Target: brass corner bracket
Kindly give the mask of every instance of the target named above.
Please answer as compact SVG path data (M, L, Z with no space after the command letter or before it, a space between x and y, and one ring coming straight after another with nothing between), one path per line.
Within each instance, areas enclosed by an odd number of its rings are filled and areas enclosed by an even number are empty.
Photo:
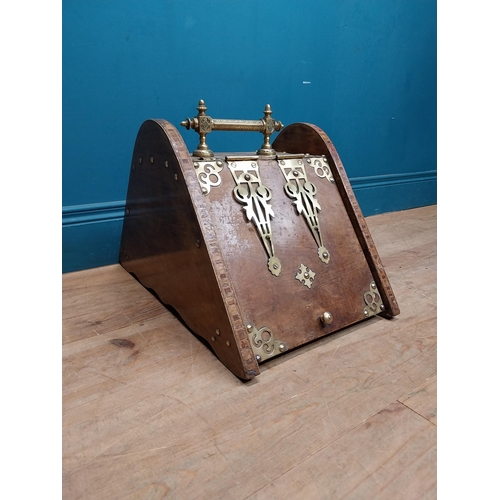
M370 284L370 287L368 291L364 292L364 301L366 305L363 310L365 318L367 318L378 314L384 311L385 307L383 303L379 292L375 282L373 280Z
M274 335L270 328L265 326L259 329L251 324L246 324L247 331L252 349L256 357L257 362L261 362L286 351L287 349L286 345L282 342L274 339Z
M223 163L220 159L212 158L212 161L196 161L192 164L194 165L198 181L200 185L203 195L206 195L210 193L211 187L218 187L221 183L221 177L219 175L223 168Z

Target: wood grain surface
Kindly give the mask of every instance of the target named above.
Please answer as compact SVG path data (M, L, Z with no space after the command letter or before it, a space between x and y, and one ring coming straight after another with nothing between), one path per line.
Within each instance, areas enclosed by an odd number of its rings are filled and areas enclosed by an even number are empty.
M376 247L364 218L337 150L330 139L323 130L315 125L306 123L295 123L286 127L279 134L273 143L273 147L277 150L293 153L305 152L317 155L325 155L328 160L339 193L343 200L353 228L356 233L366 259L386 307L385 316L392 317L398 315L400 311L399 306Z
M134 147L120 251L120 261L125 269L136 276L144 286L152 290L164 303L173 307L192 331L206 340L224 364L237 376L243 379L252 378L260 372L243 324L235 293L220 247L221 243L214 234L214 226L207 211L194 169L192 159L177 129L166 120L147 120L140 128Z
M177 129L166 120L146 120L138 132L133 152L120 252L120 264L146 287L155 293L163 303L173 307L192 331L205 340L228 369L241 379L251 379L259 373L256 355L250 344L248 331L264 329L270 333L275 356L369 318L367 297L377 285L376 301L383 300L381 315L390 318L399 314L399 308L383 267L340 160L330 140L319 128L306 124L294 124L285 128L275 141L282 151L328 155L329 167L335 180L322 176L303 158L253 157L245 167L237 166L243 153L234 153L231 161L221 153L215 153L221 171L216 176L221 182L204 195L196 173L204 168L191 157ZM265 237L248 214L267 213ZM312 286L307 287L297 279L301 268L315 277ZM267 263L270 257L279 259L280 276L271 273ZM263 241L269 242L274 251L264 249ZM234 191L235 182L238 186L239 201ZM249 197L252 190L260 196ZM330 321L320 320L325 315Z
M68 499L300 499L436 499L436 206L370 217L365 220L403 312L393 320L374 318L320 339L260 365L261 374L246 383L229 372L210 350L119 265L63 275L63 498Z

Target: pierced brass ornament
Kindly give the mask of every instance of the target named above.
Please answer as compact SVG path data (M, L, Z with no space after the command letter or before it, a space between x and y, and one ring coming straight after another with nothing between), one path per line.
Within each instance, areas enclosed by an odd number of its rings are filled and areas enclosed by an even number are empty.
M317 191L316 186L308 180L303 159L304 155L277 155L278 164L286 181L284 189L288 197L292 199L298 214L302 214L308 225L318 246L318 255L320 260L326 264L330 262L330 253L323 244L320 228L318 215L321 208L315 196Z
M280 276L282 267L280 260L275 254L271 225L271 218L275 216L270 203L272 194L271 190L262 184L257 161L258 157L241 159L241 157L228 157L226 159L230 171L236 184L233 193L237 201L242 204L248 221L253 223L257 230L268 256L268 269L275 276Z
M212 187L218 187L221 183L221 178L219 174L223 168L223 162L219 159L215 159L210 161L195 161L194 165L197 177L203 194L205 195L209 194Z
M247 330L251 346L256 358L259 363L286 351L287 349L286 345L282 342L278 340L275 340L274 335L270 328L266 326L259 329L249 323L247 326Z
M328 161L325 156L311 156L306 154L304 157L306 164L310 166L314 169L316 175L321 178L325 178L332 183L336 182L335 181L332 174L331 170L328 164Z
M384 311L385 307L382 301L380 294L374 281L370 282L370 287L368 291L364 292L364 301L366 305L363 310L365 318L371 317Z

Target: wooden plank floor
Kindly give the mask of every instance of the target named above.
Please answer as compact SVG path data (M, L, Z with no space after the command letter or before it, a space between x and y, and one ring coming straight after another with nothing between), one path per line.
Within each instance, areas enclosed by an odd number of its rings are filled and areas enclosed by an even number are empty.
M359 499L422 500L436 497L436 206L369 217L367 222L402 311L394 320L374 318L264 363L259 376L247 383L236 378L146 290L118 265L63 275L63 496L65 500L146 499Z

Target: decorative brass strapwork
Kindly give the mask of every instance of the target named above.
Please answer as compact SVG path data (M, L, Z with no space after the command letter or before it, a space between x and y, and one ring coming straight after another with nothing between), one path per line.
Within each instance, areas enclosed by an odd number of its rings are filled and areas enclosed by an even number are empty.
M205 114L207 109L203 100L199 100L198 115L192 119L188 118L180 123L184 127L188 130L192 129L199 133L200 138L200 142L197 148L193 153L193 157L205 158L209 158L213 157L213 153L208 147L206 140L206 135L211 132L216 130L233 131L256 131L264 134L264 141L261 147L257 152L258 155L271 156L275 154L270 142L270 137L273 132L281 130L284 126L281 122L271 118L272 111L269 104L266 105L264 111L264 118L257 120L247 120L215 119Z
M328 265L330 259L330 254L323 244L319 223L318 213L321 209L320 205L315 196L317 191L316 187L307 177L303 159L304 155L277 155L277 160L281 170L287 182L284 187L286 194L292 199L298 214L302 214L308 225L318 246L318 255L321 261Z
M249 323L247 326L247 331L252 349L258 362L260 362L275 356L287 350L286 346L283 342L274 339L274 335L270 328L265 326L259 329Z
M258 157L249 158L247 157L243 160L239 157L231 157L227 156L226 159L230 171L236 184L236 186L233 191L236 200L243 205L247 220L253 222L259 234L269 258L268 263L268 268L274 276L279 276L281 272L281 261L275 256L271 225L271 217L275 217L270 202L272 194L270 189L263 185L261 180L257 161Z
M383 303L379 292L375 282L371 281L369 290L364 293L364 301L366 305L364 308L364 316L367 318L376 315L385 310L385 307Z
M210 192L211 187L218 187L221 183L221 178L219 174L223 168L223 162L219 159L215 159L211 161L195 161L194 165L198 180L203 194L206 195Z

